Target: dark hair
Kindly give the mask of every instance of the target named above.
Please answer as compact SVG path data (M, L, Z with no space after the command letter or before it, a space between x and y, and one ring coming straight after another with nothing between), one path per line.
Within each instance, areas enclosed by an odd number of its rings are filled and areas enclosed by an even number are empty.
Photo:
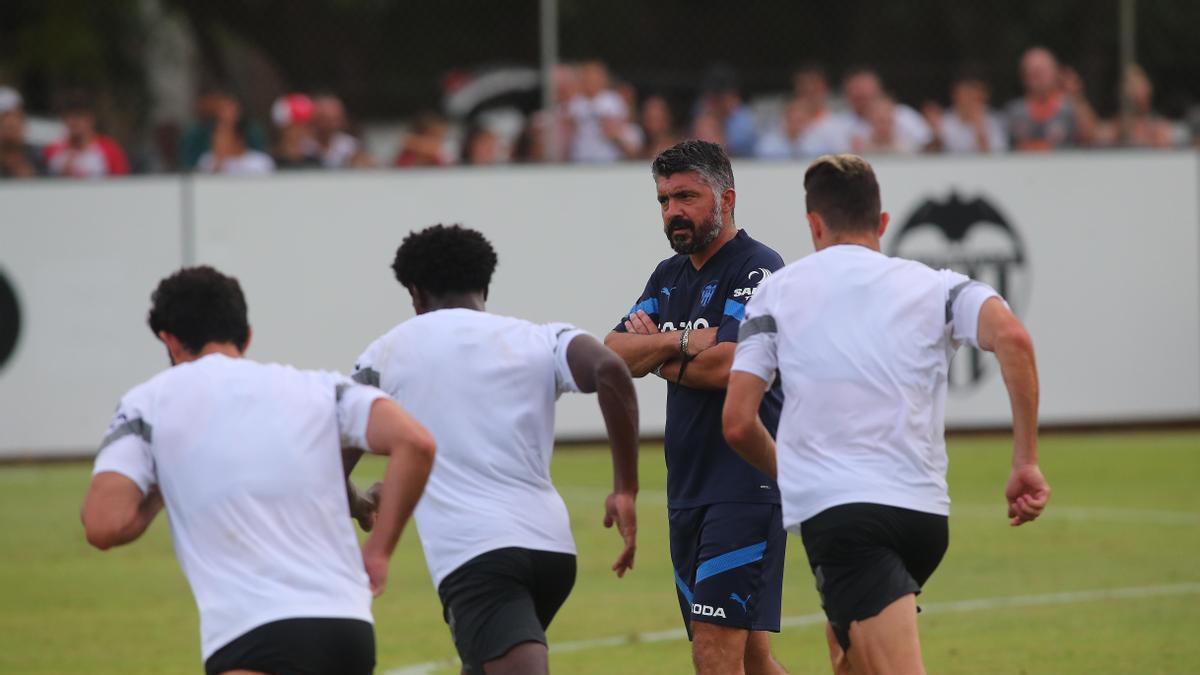
M839 233L858 233L878 228L881 210L880 190L874 171L867 161L854 154L822 155L810 165L805 174L804 181L807 211L820 214L830 230Z
M177 338L189 352L198 353L209 343L233 343L240 351L245 349L249 338L246 301L237 279L223 274L210 266L195 266L181 269L161 281L151 296L152 305L147 318L149 327L156 336L163 331Z
M678 173L695 172L710 186L718 203L725 190L734 188L734 177L729 157L719 144L701 140L686 140L663 151L652 161L652 176L656 178L666 178Z
M403 241L396 253L392 268L399 283L409 289L418 288L436 296L454 292L487 291L498 260L491 243L479 232L456 224L448 226L437 224L420 231L410 233Z

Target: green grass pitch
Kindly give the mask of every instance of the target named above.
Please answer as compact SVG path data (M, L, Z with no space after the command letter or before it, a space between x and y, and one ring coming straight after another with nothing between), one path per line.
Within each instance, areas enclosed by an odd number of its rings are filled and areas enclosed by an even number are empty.
M919 622L929 672L973 674L1196 673L1200 665L1200 432L1047 436L1042 443L1043 467L1055 492L1042 521L1011 529L1005 519L1001 488L1007 475L1008 443L1002 438L951 438L951 549L920 600L927 610ZM105 554L90 549L84 542L77 510L90 475L85 464L0 466L0 673L195 673L200 671L196 610L172 551L166 522L157 522L140 542ZM602 501L610 477L607 454L598 448L564 450L554 459L554 477L570 509L580 555L577 586L549 632L552 668L559 673L690 673L689 645L677 635L680 624L667 548L663 461L658 444L643 446L637 568L619 580L608 569L618 550L616 534L601 527ZM422 559L414 528L407 532L394 560L387 593L376 602L379 672L453 673L453 649ZM819 609L799 540L790 537L784 603L785 629L772 641L778 657L792 673L828 673ZM356 475L364 481L382 472L382 460L370 459Z

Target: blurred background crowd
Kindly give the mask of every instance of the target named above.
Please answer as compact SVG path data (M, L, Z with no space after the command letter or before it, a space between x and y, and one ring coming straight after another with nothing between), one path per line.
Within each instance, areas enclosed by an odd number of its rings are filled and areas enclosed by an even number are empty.
M804 159L831 152L878 154L1038 152L1088 148L1184 148L1197 144L1200 108L1192 97L1196 68L1159 66L1171 82L1169 111L1160 107L1154 70L1128 57L1118 63L1112 41L1097 51L1075 44L1107 29L1114 34L1133 0L1106 3L1048 2L1056 11L1030 9L1006 38L1008 57L975 59L968 45L930 60L860 62L854 48L825 50L829 58L804 58L819 53L821 23L797 30L791 46L742 42L697 51L682 69L609 66L628 57L563 59L546 68L503 55L412 66L437 82L436 87L387 84L376 66L330 71L320 64L296 63L289 51L250 29L219 11L226 1L115 0L108 10L69 0L41 4L14 0L0 32L0 177L58 176L87 178L142 173L189 172L249 175L296 169L340 169L552 162L600 163L647 159L685 137L720 142L735 158ZM87 31L104 29L122 7L133 17L135 87L111 72L123 57L108 53L131 45L101 45L98 49L110 63L99 77L67 58L19 51L38 38L59 41L49 49L87 55ZM1093 27L1070 38L1085 69L1032 40L1052 36L1061 22ZM927 20L954 12L985 27L998 17L945 3L927 2ZM339 50L355 52L353 35L343 35L340 42L314 42L308 50L336 62ZM678 63L677 44L689 41L685 32L662 35L664 48L643 57ZM886 35L886 15L875 19L856 28L832 16L830 28ZM536 39L537 13L525 8L502 18L531 24L515 43ZM465 17L487 22L456 1L442 28L457 32ZM737 58L740 49L791 54L787 62ZM594 54L621 51L621 43L562 50ZM594 3L560 0L568 19ZM1197 13L1187 3L1164 3L1180 6L1180 20ZM761 24L756 32L766 41L778 29ZM346 1L361 14L377 3ZM723 11L722 6L702 2L684 7ZM365 110L352 109L341 84ZM388 85L404 92L389 96L377 89ZM261 9L269 15L277 3L263 0ZM299 2L292 9L327 4ZM59 15L43 5L63 5ZM881 52L863 47L866 58Z

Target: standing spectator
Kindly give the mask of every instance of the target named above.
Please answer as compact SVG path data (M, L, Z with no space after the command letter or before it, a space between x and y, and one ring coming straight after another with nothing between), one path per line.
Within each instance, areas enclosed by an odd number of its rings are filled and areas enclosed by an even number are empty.
M312 135L308 141L307 154L318 157L322 166L329 169L364 168L372 166L373 162L370 157L364 150L360 141L345 130L347 126L345 108L341 100L336 95L325 93L313 97Z
M676 144L682 140L676 128L673 114L667 101L662 95L651 95L642 102L640 118L643 136L645 140L642 153L643 159L652 159L663 151Z
M1008 149L1008 141L1001 118L988 108L990 92L987 84L980 78L973 76L965 76L958 79L952 87L952 109L944 115L936 104L928 108L926 116L935 135L934 147L948 153L989 153L1002 152Z
M446 120L436 113L426 111L419 114L414 118L409 131L394 162L396 167L445 166L452 164L452 160L445 148L445 141L449 126Z
M866 114L867 132L862 135L855 135L852 139L852 149L856 154L872 153L916 153L923 149L914 136L900 133L898 107L890 97L884 95L876 98L870 103Z
M125 153L113 139L98 132L96 114L91 100L80 94L73 94L66 99L62 107L62 117L67 129L67 136L46 147L44 151L44 161L52 175L78 178L94 178L130 174L130 167Z
M793 88L796 99L802 102L805 108L806 125L800 140L800 156L809 157L846 152L850 149L850 129L845 119L833 113L829 105L830 86L824 67L814 64L800 67L793 76Z
M247 136L248 124L243 116L236 119L221 119L214 130L212 150L202 155L197 163L196 169L201 172L234 175L265 175L275 171L275 163L271 156L265 153L248 147Z
M709 115L714 116L720 124L725 146L731 156L746 157L753 156L757 139L757 132L753 113L747 105L743 102L736 72L727 65L713 66L706 77L702 95L697 112L697 123L702 116Z
M278 131L278 139L272 156L278 169L301 169L318 168L322 166L313 137L312 123L314 115L314 103L306 94L294 93L277 98L272 107L272 118Z
M180 149L180 158L183 168L187 170L194 169L202 156L213 149L214 139L213 134L223 120L238 120L244 115L243 107L231 93L222 89L211 89L202 93L196 102L197 120L184 131ZM259 151L265 151L267 147L266 135L261 126L248 120L246 127L246 143L248 148Z
M1123 106L1118 117L1101 125L1098 135L1105 144L1127 147L1156 148L1166 148L1174 145L1174 133L1172 123L1158 114L1153 107L1153 86L1144 70L1136 65L1130 65L1123 74L1120 95Z
M624 99L612 87L606 66L598 61L588 61L579 67L580 93L568 103L568 113L574 130L570 146L570 160L577 162L610 162L637 156L642 144L639 130L630 123L630 111Z
M468 129L463 144L461 162L467 165L491 165L503 162L499 138L493 131L481 125L475 124Z
M1014 148L1023 151L1043 151L1066 147L1091 144L1095 133L1095 115L1084 97L1081 80L1073 70L1061 67L1053 54L1045 48L1035 46L1024 53L1020 66L1022 83L1025 89L1025 96L1010 103L1006 110L1010 139Z
M853 70L845 77L843 87L850 111L844 114L843 119L848 127L852 147L870 147L878 144L878 140L872 141L870 137L879 131L882 121L872 125L871 114L874 107L876 111L889 108L887 104L877 108L874 103L885 96L881 81L874 71L867 69ZM892 102L890 106L893 117L891 122L896 146L907 151L921 151L933 141L932 131L918 112L909 106Z
M23 100L19 93L10 87L0 86L0 178L25 178L45 175L46 168L36 148L32 145L26 142Z

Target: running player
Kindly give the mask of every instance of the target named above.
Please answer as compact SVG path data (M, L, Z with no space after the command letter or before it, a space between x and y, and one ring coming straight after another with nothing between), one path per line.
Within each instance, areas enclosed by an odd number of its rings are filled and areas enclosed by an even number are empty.
M724 431L731 445L763 472L780 479L786 528L802 538L828 620L827 639L835 673L923 673L915 599L948 548L948 505L944 417L950 358L962 342L996 353L1012 403L1014 441L1012 468L1005 491L1012 526L1035 520L1043 510L1051 491L1038 467L1037 434L1038 385L1032 343L1024 327L992 288L958 273L883 255L879 243L888 223L873 170L865 160L851 155L823 156L809 167L804 180L809 224L816 253L787 266L762 287L746 309L724 411ZM786 395L777 447L756 414L768 383L782 378Z
M416 315L373 342L355 364L355 380L380 386L430 428L440 448L427 490L414 513L429 570L444 607L444 616L466 673L536 674L549 672L545 630L573 587L576 570L575 548L566 507L550 480L556 398L565 392L596 392L612 448L614 487L605 504L605 526L617 525L625 546L612 568L620 577L633 566L636 535L638 412L633 382L623 361L594 338L566 323L540 325L485 312L485 300L498 257L481 233L458 226L437 225L407 236L395 255L393 269L398 282L410 292Z
M339 375L261 364L241 358L251 339L244 297L237 281L209 267L192 267L164 279L153 294L149 328L165 344L172 366L123 396L95 462L94 476L81 513L88 542L103 550L138 539L165 504L177 557L199 605L202 655L209 674L233 671L368 674L376 659L370 595L383 592L390 556L425 484L433 462L434 443L428 432L379 391ZM348 510L341 448L344 443L390 455L374 530L360 551Z
M607 337L605 343L623 357L638 378L652 372L668 382L665 442L671 553L680 608L693 646L693 661L699 673L782 673L770 654L767 632L779 630L785 543L776 482L739 458L724 441L720 424L729 370L745 305L765 279L784 264L778 254L734 226L735 191L731 163L718 144L687 140L661 153L651 164L665 233L676 255L659 263L629 314ZM758 411L769 429L776 427L782 400L778 383L767 392Z

